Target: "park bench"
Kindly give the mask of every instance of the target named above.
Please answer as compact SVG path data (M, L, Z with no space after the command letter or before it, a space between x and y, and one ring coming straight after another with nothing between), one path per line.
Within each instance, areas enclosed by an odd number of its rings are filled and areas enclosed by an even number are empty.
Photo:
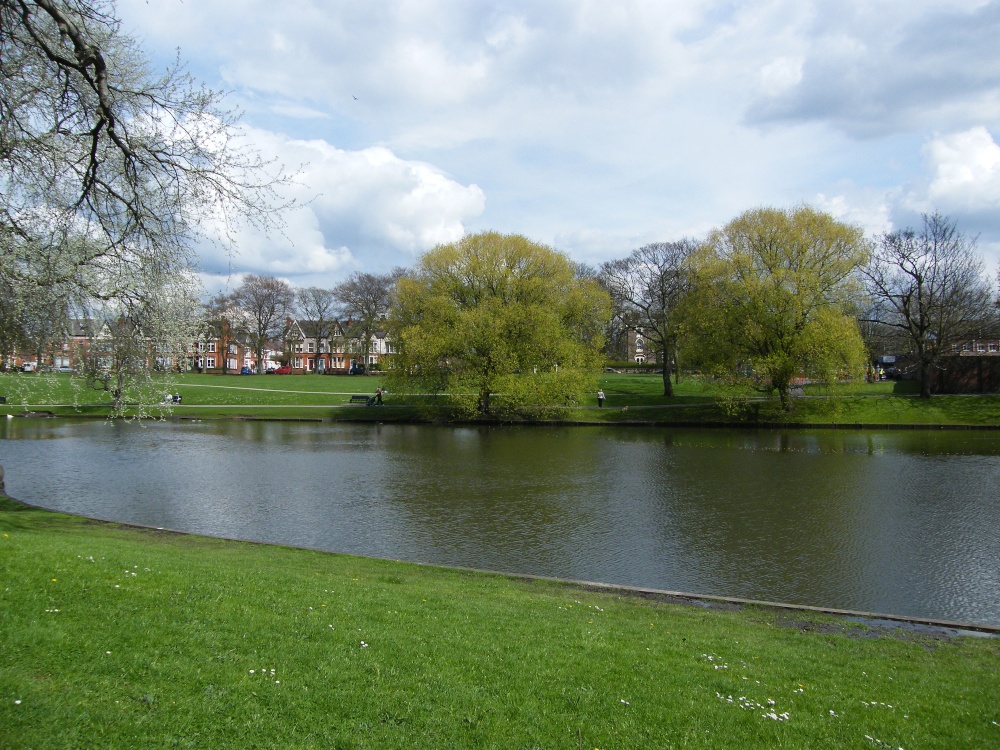
M362 394L351 395L350 403L367 403L374 398L370 396Z
M1 395L0 396L0 404L5 404L7 401L6 397Z

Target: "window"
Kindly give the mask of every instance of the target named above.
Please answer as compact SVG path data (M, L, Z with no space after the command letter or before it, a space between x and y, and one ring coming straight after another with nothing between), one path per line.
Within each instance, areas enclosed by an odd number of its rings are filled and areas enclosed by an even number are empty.
M294 352L297 353L302 353L303 351L303 347L301 342L299 342L294 345Z
M970 351L972 346L968 343L963 343L962 346L962 351Z
M237 368L237 362L236 358L227 358L227 369L231 369L233 370Z
M237 353L237 346L234 344L230 344L228 348L228 353L231 355L236 355Z
M300 357L295 357L293 360L293 367L296 369L301 369L302 367L302 358Z
M636 350L642 351L643 347L643 341L641 338L637 338L636 341L635 346Z
M986 348L985 344L980 342L976 344L976 351L979 352L985 352Z
M992 343L992 342L988 344L988 351L990 352L994 352L994 353L998 351L998 347L997 343Z
M311 353L315 353L315 344L312 340L308 344L308 352Z
M206 357L206 369L214 369L216 366L216 357Z
M636 363L638 364L642 364L646 361L645 360L644 356L638 354L635 358Z
M214 342L209 342L207 345L207 352L211 353L215 353L216 351L216 343Z

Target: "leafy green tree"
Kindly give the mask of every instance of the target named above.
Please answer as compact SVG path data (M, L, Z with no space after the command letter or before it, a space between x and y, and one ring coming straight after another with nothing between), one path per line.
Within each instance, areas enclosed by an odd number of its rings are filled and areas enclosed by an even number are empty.
M684 318L691 344L690 357L758 379L763 390L778 393L783 409L792 409L790 389L792 378L801 372L827 378L862 372L866 356L857 323L849 313L860 292L855 273L867 258L868 250L862 231L806 206L791 210L760 208L744 213L719 230L713 231L695 262L694 289L685 306Z
M398 352L392 360L391 387L428 389L443 394L458 412L498 416L529 411L537 412L577 403L584 391L594 388L602 360L603 333L610 316L610 300L595 280L578 277L569 258L522 236L485 232L436 248L423 256L415 270L397 282L388 328Z

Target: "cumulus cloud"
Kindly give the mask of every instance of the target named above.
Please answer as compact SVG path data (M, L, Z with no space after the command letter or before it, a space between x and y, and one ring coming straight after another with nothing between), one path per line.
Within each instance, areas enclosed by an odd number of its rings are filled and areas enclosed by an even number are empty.
M203 266L208 274L220 274L226 269L306 279L308 283L330 284L354 268L381 271L385 267L410 264L416 254L440 243L455 241L465 233L464 223L484 211L485 195L477 185L461 185L430 164L402 159L386 148L376 147L355 151L339 149L322 140L303 141L252 128L247 137L264 155L292 168L302 165L294 185L281 190L283 199L295 199L299 205L283 213L284 231L267 236L246 229L237 232L238 253L233 259L217 248L202 248Z
M898 226L916 226L922 213L940 212L954 219L963 230L980 238L980 247L990 255L1000 257L1000 145L985 127L979 126L963 131L937 136L923 147L923 155L926 161L926 173L906 186L892 206L894 223Z
M884 195L871 190L853 190L849 192L829 196L823 193L817 194L811 202L814 207L829 214L838 220L861 228L868 236L873 237L893 229L889 205Z
M700 0L676 4L629 0L613 3L519 0L332 3L302 0L290 5L256 0L147 3L143 0L118 0L126 28L138 28L144 47L169 60L178 42L194 73L214 87L229 89L274 152L290 165L305 164L301 197L315 197L288 226L290 240L246 238L237 265L278 273L301 264L319 275L407 263L418 250L477 228L521 232L591 263L616 256L647 242L702 234L752 206L813 202L869 230L906 221L917 205L969 206L985 228L993 183L973 168L967 181L957 165L986 164L947 138L1000 122L1000 0L842 0L764 0L740 3ZM951 134L935 139L962 156L933 152L927 133Z
M927 200L945 209L969 213L992 212L1000 210L1000 147L986 128L981 126L965 131L934 139L924 150L932 167L933 176L927 188Z

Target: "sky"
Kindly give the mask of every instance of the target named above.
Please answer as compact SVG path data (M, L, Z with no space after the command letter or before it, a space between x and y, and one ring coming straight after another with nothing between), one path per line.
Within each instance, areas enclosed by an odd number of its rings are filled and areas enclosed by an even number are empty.
M284 215L284 231L269 236L243 231L236 254L208 246L200 248L202 272L209 288L234 287L243 273L274 274L301 286L330 287L355 271L378 273L414 264L423 251L485 229L522 234L592 266L624 256L646 243L698 238L754 207L812 205L871 234L920 225L922 213L941 211L974 237L992 275L1000 257L1000 0L671 0L200 0L117 0L124 31L136 37L156 67L180 57L200 82L229 92L228 103L241 109L245 138L261 153L300 173L285 195L301 204Z

